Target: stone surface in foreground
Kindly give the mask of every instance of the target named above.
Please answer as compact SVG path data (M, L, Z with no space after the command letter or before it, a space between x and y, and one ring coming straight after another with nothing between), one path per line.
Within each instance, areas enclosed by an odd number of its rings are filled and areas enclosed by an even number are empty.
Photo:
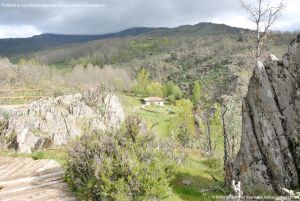
M30 158L22 158L4 157L0 157L0 201L47 201L69 201L73 201L77 200L74 195L72 195L68 186L63 180L64 170L56 161L52 160L34 160Z

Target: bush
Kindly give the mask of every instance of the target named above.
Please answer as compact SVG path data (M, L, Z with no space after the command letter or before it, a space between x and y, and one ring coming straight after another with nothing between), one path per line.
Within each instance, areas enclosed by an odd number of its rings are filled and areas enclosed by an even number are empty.
M175 131L177 139L181 144L183 147L187 147L190 144L191 140L195 134L194 125L194 119L192 111L193 105L191 101L187 99L182 99L177 101L176 100L176 105L179 110L178 113L177 119L175 120L176 124L175 129L177 126L177 130Z
M162 148L155 139L153 135L147 132L141 119L135 116L127 119L123 128L119 130L107 132L90 134L83 135L77 142L74 142L69 151L69 158L67 166L67 181L71 184L82 200L96 200L119 201L161 200L168 197L172 191L169 185L174 165L174 161L171 156L172 151Z
M136 95L140 95L145 96L146 94L145 95L146 88L149 84L151 82L150 79L150 74L146 69L142 68L141 68L138 73L137 78L137 83L136 85L132 87L132 92L136 94Z
M148 96L152 96L163 97L163 89L162 85L158 82L151 82L146 88L146 93Z
M169 101L174 101L175 99L179 99L182 98L182 93L179 87L172 82L170 82L170 81L166 83L163 88L163 93L165 97L169 97L170 98L174 99Z
M170 95L168 96L168 100L170 103L174 103L175 99L176 99L175 95Z

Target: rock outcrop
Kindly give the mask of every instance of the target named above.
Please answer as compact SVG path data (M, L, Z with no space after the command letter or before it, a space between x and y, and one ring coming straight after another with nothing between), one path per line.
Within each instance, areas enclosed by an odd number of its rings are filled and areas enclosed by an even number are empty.
M99 98L97 104L105 108L105 111L101 112L95 108L89 106L84 102L85 98L80 94L76 94L52 98L41 99L22 108L16 109L9 114L8 121L5 129L1 131L2 142L2 146L7 149L12 149L22 153L30 153L34 151L66 144L69 140L81 135L85 130L102 131L116 127L118 127L124 120L124 113L116 95L108 94Z
M259 62L253 73L252 77L250 81L247 95L244 99L243 104L243 129L242 133L241 146L235 162L234 175L235 180L241 181L243 191L250 194L254 192L263 191L268 191L282 193L282 188L292 189L299 187L300 169L300 33L289 45L288 53L284 55L283 60L278 60L275 55L270 55L269 59L263 63Z

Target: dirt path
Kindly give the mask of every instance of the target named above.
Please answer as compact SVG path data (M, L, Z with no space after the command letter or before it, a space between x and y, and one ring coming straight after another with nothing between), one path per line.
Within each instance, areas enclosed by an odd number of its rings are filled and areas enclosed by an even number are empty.
M72 194L67 184L63 181L64 170L60 164L53 160L34 160L30 158L0 157L0 201L73 201L77 200Z

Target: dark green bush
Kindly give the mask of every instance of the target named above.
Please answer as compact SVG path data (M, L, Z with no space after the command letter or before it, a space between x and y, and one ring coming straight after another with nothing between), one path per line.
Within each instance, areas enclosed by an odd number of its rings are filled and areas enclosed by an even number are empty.
M131 117L127 119L123 128L119 130L101 133L96 133L83 135L77 142L74 142L69 151L69 158L67 166L67 180L73 187L75 192L77 192L82 200L129 201L137 201L162 200L171 194L171 189L169 186L169 182L173 173L174 162L173 158L172 149L168 150L157 142L152 134L147 131L142 120L136 117Z

